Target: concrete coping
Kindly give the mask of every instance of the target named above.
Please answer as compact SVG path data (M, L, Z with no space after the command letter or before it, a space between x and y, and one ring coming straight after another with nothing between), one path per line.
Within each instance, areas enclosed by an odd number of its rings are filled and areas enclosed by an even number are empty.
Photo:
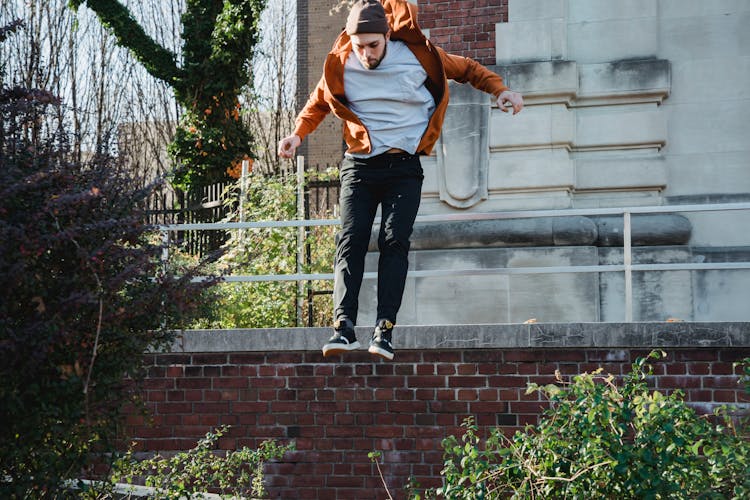
M750 347L750 322L635 322L631 323L536 323L530 324L412 325L396 326L393 335L395 350L504 349L531 348L537 349L558 348L691 348ZM217 330L186 330L179 332L171 352L189 353L218 352L251 352L318 351L331 334L331 328L316 327L312 328L284 328ZM358 339L366 346L372 330L368 327L356 327Z

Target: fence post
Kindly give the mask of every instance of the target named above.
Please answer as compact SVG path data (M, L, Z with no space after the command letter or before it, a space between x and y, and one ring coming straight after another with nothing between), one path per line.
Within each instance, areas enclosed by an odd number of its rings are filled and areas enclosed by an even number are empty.
M249 171L249 160L246 159L241 162L242 167L241 172L240 190L239 211L239 222L244 222L244 200L246 197L247 182L247 178ZM241 241L244 235L244 230L240 228L238 237L239 236L238 240Z
M304 193L305 183L304 174L305 170L304 163L304 156L297 156L296 160L297 164L297 169L296 173L297 181L297 219L301 221L305 218L304 199ZM297 227L297 247L296 251L297 275L302 274L304 258L305 228L301 225ZM303 326L303 300L304 286L302 280L297 280L296 307L296 326Z
M631 229L631 213L628 211L623 211L623 258L624 270L625 292L625 322L633 322L633 301L632 278L632 252Z

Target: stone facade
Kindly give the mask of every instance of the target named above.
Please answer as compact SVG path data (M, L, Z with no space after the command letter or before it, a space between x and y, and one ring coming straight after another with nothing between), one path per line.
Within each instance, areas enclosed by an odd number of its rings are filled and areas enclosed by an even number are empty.
M435 43L448 44L453 52L476 56L505 78L510 87L524 93L526 109L515 117L500 111L487 96L466 86L451 84L452 97L441 140L432 156L424 158L425 180L420 215L445 215L502 211L636 207L750 201L750 103L746 82L750 80L750 36L744 27L750 20L750 3L734 0L707 3L697 0L510 0L506 2L453 2L476 33L485 32L486 18L494 19L494 65L468 41L464 43L450 20L459 14L435 1L419 1L421 25ZM592 242L585 232L577 239L546 243L543 236L523 247L511 236L491 239L478 228L465 244L426 244L424 235L434 242L451 242L471 228L415 229L412 270L424 270L426 263L439 262L443 269L468 269L464 277L411 277L399 323L514 322L532 317L545 321L618 321L624 319L624 280L622 272L536 275L480 273L490 265L517 266L622 265L622 219L598 215L588 217L597 232ZM660 270L634 274L634 320L749 320L750 270L669 271ZM654 264L748 261L750 210L726 212L700 212L640 216L641 237L634 236L635 263ZM360 324L373 322L374 281L367 281L362 290ZM533 232L549 223L524 218L514 234ZM370 271L376 269L376 253L369 257ZM484 230L501 231L506 220Z

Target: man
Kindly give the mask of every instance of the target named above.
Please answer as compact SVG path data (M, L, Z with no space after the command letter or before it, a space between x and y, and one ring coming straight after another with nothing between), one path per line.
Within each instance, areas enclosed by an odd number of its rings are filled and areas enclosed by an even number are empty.
M279 156L290 159L303 139L317 127L329 112L342 119L344 139L348 147L340 169L341 188L340 197L341 229L336 247L334 294L334 334L322 349L324 357L360 348L354 329L357 319L358 301L371 229L378 205L382 214L378 243L379 253L377 296L377 320L368 351L387 360L393 359L392 332L401 303L407 273L409 241L420 200L423 175L419 155L429 155L438 138L448 103L448 78L471 85L494 96L503 112L511 105L514 115L523 109L523 96L506 88L502 78L470 59L449 54L431 44L423 35L416 22L416 6L403 0L357 0L351 9L344 32L339 35L325 62L323 76L296 120L294 133L279 142Z

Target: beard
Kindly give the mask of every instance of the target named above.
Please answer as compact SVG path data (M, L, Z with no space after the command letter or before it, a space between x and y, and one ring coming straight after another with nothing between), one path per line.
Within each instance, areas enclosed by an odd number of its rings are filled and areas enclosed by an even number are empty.
M384 48L382 55L378 58L369 58L364 61L360 59L361 64L368 70L372 70L377 68L384 58L387 52L387 44Z

